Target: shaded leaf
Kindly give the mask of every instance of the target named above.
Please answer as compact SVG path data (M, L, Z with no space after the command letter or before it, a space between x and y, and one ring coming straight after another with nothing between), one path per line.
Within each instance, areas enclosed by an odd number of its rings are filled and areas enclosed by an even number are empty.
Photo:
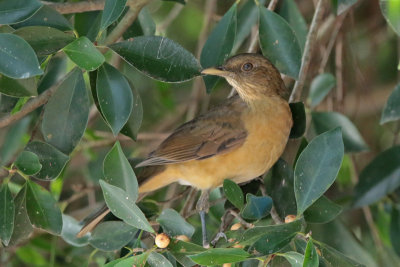
M74 27L79 36L83 36L87 37L90 41L94 42L95 41L100 29L100 25L102 16L102 12L100 11L90 11L92 12L76 13L74 16Z
M7 246L11 238L14 227L14 220L15 206L13 197L7 183L4 183L0 188L0 239L3 244Z
M308 101L310 104L311 108L313 108L319 105L322 101L328 94L336 85L336 79L332 74L328 73L323 73L314 78L312 82L310 87L310 91L308 99Z
M340 127L336 129L326 132L314 138L303 151L300 155L296 164L294 174L294 184L297 207L297 214L300 215L319 198L323 195L325 191L329 188L334 181L339 171L342 161L344 153L344 149Z
M227 198L233 205L239 209L242 209L244 205L244 198L243 193L240 187L234 182L228 179L225 179L223 183L223 187L224 193Z
M341 212L342 211L342 207L333 202L326 197L322 196L307 209L304 213L304 217L307 222L312 223L326 223L332 220L338 216Z
M303 136L305 132L306 128L306 116L304 104L301 102L298 102L294 103L290 103L289 105L291 110L293 122L293 126L292 126L289 138L299 138Z
M64 214L62 216L62 229L61 236L65 242L75 247L82 247L87 245L88 243L89 238L89 234L86 235L80 238L75 237L81 229L82 225L72 217L68 215Z
M169 251L178 262L184 266L192 266L196 264L187 256L190 255L197 254L206 250L206 249L201 246L191 243L178 240L174 239L172 239L168 247Z
M87 37L83 36L70 43L70 44L64 47L63 50L72 61L81 68L89 71L93 71L102 65L105 60L103 55L93 44Z
M37 58L34 51L26 41L20 37L12 34L6 33L0 33L0 73L1 73L11 78L21 79L43 74L43 72L40 68Z
M278 69L279 71L296 79L298 78L299 70L300 70L302 53L295 33L284 19L277 14L264 7L260 7L259 20L259 36L260 44L263 55L267 57Z
M82 137L87 125L89 113L89 99L81 70L75 67L67 76L45 106L42 124L42 132L46 142L54 146L64 153L67 154L71 153Z
M176 211L172 209L164 209L156 221L160 224L163 229L164 232L169 236L173 236L184 235L188 237L189 238L191 238L194 233L195 229L192 225L185 221L185 219Z
M132 84L129 80L128 80L132 93L133 98L133 102L132 111L128 119L128 120L120 132L136 141L137 140L137 136L142 122L143 116L143 108L142 101L140 95L138 91Z
M105 251L112 251L120 249L133 239L137 231L135 228L121 221L105 221L96 226L92 233L91 238L90 236L89 242L92 246L98 249Z
M14 106L15 106L19 99L15 97L13 97L3 94L0 93L0 112L5 113L11 112ZM1 163L1 159L0 157L0 161Z
M173 266L170 261L162 255L158 253L154 252L151 252L147 260L147 264L148 264L152 267L173 267Z
M106 0L102 15L101 23L100 25L100 29L103 30L105 29L120 17L125 7L127 0Z
M42 5L39 1L35 0L22 0L16 1L2 0L0 3L0 24L11 24L22 21L28 18L34 14Z
M290 251L282 254L276 254L279 256L283 257L290 263L292 267L302 267L303 265L304 257L305 256L297 252L291 251Z
M380 121L380 124L383 124L387 122L394 121L400 119L400 84L398 84L393 91L389 97L383 109Z
M319 265L319 259L315 246L314 247L311 237L307 243L307 244L304 257L303 267L318 267Z
M257 220L262 218L268 215L272 207L272 198L271 198L267 196L261 196L259 197L249 193L246 196L246 204L241 212L242 217L246 219L255 220Z
M198 254L189 256L190 259L199 264L208 266L221 264L226 263L231 263L238 262L242 261L251 255L241 249L237 248L215 248L213 249L209 249L205 251Z
M393 204L392 209L390 223L390 240L393 248L397 255L400 255L400 238L399 240L400 232L400 214L399 207L394 205Z
M37 94L36 85L36 81L34 77L29 78L25 79L13 79L3 75L0 75L0 92L6 95L16 97L23 97L36 96Z
M64 75L67 71L67 58L60 55L58 56L53 56L49 62L48 63L44 74L41 78L39 82L37 90L39 95L45 91L55 84L63 78L65 77Z
M27 151L22 151L19 155L14 163L17 168L25 174L28 175L33 175L39 172L42 167L42 166L39 161L39 159L37 155L31 152Z
M109 46L109 47L121 56L126 61L140 71L152 78L167 82L180 82L188 80L200 74L200 66L197 60L191 53L175 42L167 38L159 36L140 36L131 40L113 44Z

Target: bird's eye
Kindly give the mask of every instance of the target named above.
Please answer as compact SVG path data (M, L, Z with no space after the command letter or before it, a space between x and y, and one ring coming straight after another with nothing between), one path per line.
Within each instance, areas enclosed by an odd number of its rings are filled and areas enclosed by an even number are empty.
M253 67L254 66L250 63L246 63L242 65L242 70L245 71L250 71Z

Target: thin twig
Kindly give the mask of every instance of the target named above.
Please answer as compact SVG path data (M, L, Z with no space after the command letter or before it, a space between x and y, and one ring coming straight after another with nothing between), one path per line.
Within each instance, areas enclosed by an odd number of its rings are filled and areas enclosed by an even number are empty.
M302 59L302 62L300 70L299 77L295 84L292 92L289 99L289 102L295 102L300 100L302 92L305 82L310 64L311 60L312 52L315 45L317 34L317 30L321 21L323 12L323 8L325 0L318 0L316 8L307 38Z
M90 1L73 2L61 3L57 3L45 1L40 1L44 4L52 8L58 12L62 14L80 13L84 12L93 11L104 10L105 0L92 0Z
M344 97L345 91L344 93L343 76L343 34L340 32L338 37L337 40L335 48L335 61L336 69L335 67L336 77L336 101L337 107L339 111L343 111L344 101Z

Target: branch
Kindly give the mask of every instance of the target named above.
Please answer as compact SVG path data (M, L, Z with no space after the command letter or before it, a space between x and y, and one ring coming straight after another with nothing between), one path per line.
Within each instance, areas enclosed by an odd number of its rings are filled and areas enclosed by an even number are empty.
M105 0L92 0L90 1L75 2L71 3L70 2L66 3L56 3L44 1L40 1L44 4L52 8L58 12L62 14L80 13L89 11L93 11L104 10Z

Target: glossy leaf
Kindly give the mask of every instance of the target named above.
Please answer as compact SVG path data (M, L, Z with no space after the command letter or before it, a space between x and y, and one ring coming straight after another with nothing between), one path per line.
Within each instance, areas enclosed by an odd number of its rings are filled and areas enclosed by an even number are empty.
M190 259L199 264L207 266L216 265L227 263L239 262L244 260L251 255L241 249L237 248L213 248L198 254L189 256Z
M44 230L52 234L56 235L60 235L62 230L62 215L60 209L57 205L57 203L51 194L47 190L35 183L31 181L27 181L26 202L27 212L30 220L33 226Z
M318 267L319 265L319 259L315 246L314 247L311 237L307 243L307 244L304 257L303 267Z
M354 190L355 194L354 206L358 207L371 204L377 201L386 195L389 194L395 190L400 186L400 146L394 146L376 156L362 171L359 176L359 180Z
M7 246L11 238L12 233L14 228L14 217L15 207L13 198L10 190L8 184L4 183L0 188L0 239L3 244Z
M400 84L398 84L393 91L389 97L384 107L381 118L380 123L381 124L383 124L387 122L398 120L400 119Z
M42 5L39 1L35 0L22 0L16 1L2 0L0 3L0 24L12 24L26 19L33 15Z
M347 10L359 0L336 0L337 2L337 14L339 15L346 11Z
M80 238L75 237L81 229L82 225L72 217L68 215L64 214L62 216L63 225L62 223L62 229L61 236L65 242L75 247L82 247L87 245L88 243L89 238L89 234L86 235Z
M26 97L35 96L37 95L37 91L36 89L37 87L35 78L33 77L25 79L13 79L3 75L0 75L0 92L6 95L16 97Z
M306 128L306 116L304 104L301 102L297 102L295 103L290 103L289 105L291 110L293 122L293 125L290 134L289 138L299 138L303 136L305 132Z
M173 236L184 235L188 237L189 238L191 238L195 231L195 229L192 225L185 221L185 219L176 211L172 209L164 209L156 221L160 224L163 229L164 232L169 236Z
M103 165L104 180L108 183L117 187L124 190L129 197L129 200L134 203L138 197L138 183L134 172L129 162L123 152L120 143L116 142L111 150L109 151L104 160Z
M173 267L173 266L170 261L162 255L158 253L152 251L147 259L147 264L151 266L152 267Z
M131 113L133 104L133 98L130 86L126 78L116 68L106 63L98 69L96 84L97 97L101 110L101 112L111 129L115 137L127 122Z
M326 197L322 196L304 212L304 217L307 222L312 223L326 223L332 220L338 216L341 212L342 211L342 207L333 202Z
M223 183L223 187L224 193L227 198L233 205L239 209L242 209L244 205L244 196L242 191L240 187L234 182L228 179L225 179Z
M131 138L136 141L139 130L142 123L143 115L143 108L142 101L140 95L138 91L128 79L128 81L132 92L133 100L133 104L132 111L128 119L128 120L124 126L121 130L121 133Z
M102 16L100 28L102 30L106 29L106 28L119 18L123 11L125 7L127 0L106 0Z
M315 130L318 135L329 130L333 129L340 126L342 130L343 140L346 152L359 152L367 150L368 148L363 138L357 129L354 125L348 118L341 114L336 112L312 112L312 122Z
M400 255L400 238L399 240L400 232L400 211L398 206L393 205L392 208L390 223L390 240L393 248L397 255Z
M209 35L207 40L202 49L200 58L200 62L203 68L213 67L218 66L225 62L231 54L232 49L235 41L237 24L237 4L235 3L225 14L218 23ZM209 92L212 90L218 81L219 78L215 76L205 76L204 79L207 90Z
M167 38L159 36L140 36L131 40L113 44L109 46L109 47L121 56L126 61L140 71L152 78L167 82L180 82L188 80L200 74L200 66L197 60L191 53L175 42Z
M87 125L89 113L89 99L81 70L76 68L72 70L61 84L45 106L42 125L42 132L46 142L54 146L64 153L67 154L71 153L82 137Z
M304 257L305 256L297 252L291 251L281 254L276 254L283 257L290 263L292 267L302 267L303 265Z
M271 198L267 196L259 196L259 197L249 193L246 196L246 204L241 212L242 217L246 219L255 220L261 219L262 218L268 215L272 207L272 198Z
M259 36L260 44L263 55L267 57L278 69L281 72L296 79L297 79L300 70L302 53L295 33L288 23L280 16L264 7L260 7L259 20Z
M5 75L11 78L20 79L27 78L43 74L43 72L40 68L38 61L33 49L31 47L25 40L18 36L12 34L6 33L0 33L0 73Z
M68 161L69 157L58 150L54 147L46 143L38 141L33 141L26 146L25 150L32 152L38 156L39 161L42 166L41 170L33 176L36 178L46 180L51 180L58 177L64 167Z
M125 191L102 180L100 180L100 184L102 189L105 200L112 213L117 217L121 219L126 223L139 229L142 229L149 232L154 232L154 231L148 222L146 218L140 209L136 205L134 200L130 199L128 194Z
M68 34L61 31L57 29L46 26L27 26L29 27L24 27L17 30L13 33L24 39L31 46L38 56L46 56L55 53L73 41L75 38L72 34Z
M315 246L320 250L321 256L322 254L321 259L325 266L332 267L340 266L341 267L360 267L365 266L348 257L340 252L329 246L325 244L318 242Z
M120 249L133 239L137 231L135 228L121 221L107 221L101 223L94 229L90 238L89 243L94 247L101 250L106 251L112 251Z
M27 151L22 151L19 155L14 163L17 168L25 174L28 175L33 175L39 172L42 167L42 166L39 161L39 159L37 155L31 152Z
M96 69L102 65L105 60L103 55L93 44L87 37L84 36L77 39L65 47L64 46L63 50L72 61L81 68L88 71L92 71Z
M310 91L308 101L312 109L313 108L317 106L321 103L321 102L336 85L336 80L334 76L332 74L328 73L323 73L325 74L321 74L314 78L312 82L310 87Z
M323 195L326 190L332 185L339 171L342 161L344 153L344 149L340 127L336 129L326 132L314 138L303 151L300 155L296 164L294 174L294 184L297 207L297 214L300 215L319 198Z

